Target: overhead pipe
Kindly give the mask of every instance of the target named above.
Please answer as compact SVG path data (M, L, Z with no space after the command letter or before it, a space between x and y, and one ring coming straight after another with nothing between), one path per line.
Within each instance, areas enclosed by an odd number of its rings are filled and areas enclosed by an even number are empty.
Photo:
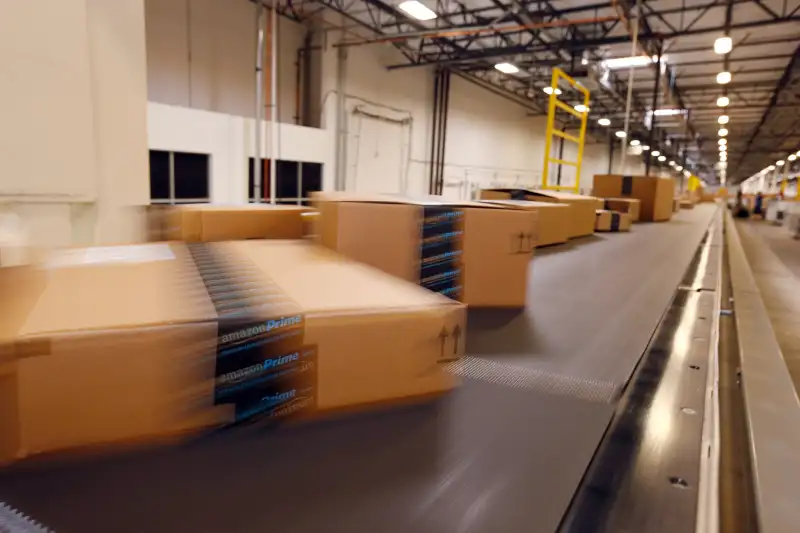
M275 204L276 202L277 184L276 159L279 154L279 138L277 104L277 94L278 90L277 81L278 30L277 0L273 0L271 12L271 32L270 95L270 122L271 126L270 145L270 203Z
M360 40L336 42L333 47L341 47L358 46L381 43L388 43L419 38L440 38L487 33L507 33L520 31L585 25L620 20L615 16L593 18L568 20L557 20L541 23L502 26L482 25L449 30L425 30L413 32L409 32Z
M621 138L621 150L619 168L619 174L625 174L625 164L630 123L630 111L632 98L634 75L634 67L630 66L629 71L626 104L624 126L623 130L626 135ZM641 10L640 0L637 0L635 7L636 11L636 16L633 21L633 36L631 56L635 56L638 46L639 20L641 14Z
M654 143L655 139L655 134L657 122L657 115L653 112L650 117L650 126L648 136L648 145L650 149L647 154L645 166L645 175L649 175L651 166L652 150L656 148ZM657 69L653 92L651 107L653 111L658 108L658 100L660 83L662 54L663 48L663 43L659 43L656 67Z
M257 42L255 76L255 139L254 162L254 199L256 203L260 203L262 194L262 167L261 163L262 155L262 128L264 108L263 107L263 101L264 81L263 77L264 47L265 40L264 33L264 17L265 17L263 4L259 1L256 5L256 12Z
M430 161L429 184L428 190L429 194L435 194L436 172L436 160L438 144L438 130L439 114L440 86L441 78L439 69L436 69L434 73L433 102L431 132L431 144Z

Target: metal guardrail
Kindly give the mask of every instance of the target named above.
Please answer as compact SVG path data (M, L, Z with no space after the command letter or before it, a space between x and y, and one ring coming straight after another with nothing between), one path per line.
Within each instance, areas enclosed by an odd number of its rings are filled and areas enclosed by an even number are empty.
M741 381L748 425L753 467L754 490L760 533L784 533L797 530L800 519L797 490L800 473L800 403L763 301L730 213L726 220L726 238L734 302L735 317L741 360Z

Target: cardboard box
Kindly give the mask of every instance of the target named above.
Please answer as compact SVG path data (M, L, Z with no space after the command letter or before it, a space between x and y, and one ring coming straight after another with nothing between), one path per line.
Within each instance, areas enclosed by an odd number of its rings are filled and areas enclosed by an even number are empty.
M595 175L593 185L593 194L598 197L609 198L633 198L641 200L640 220L652 222L666 221L671 218L673 210L672 202L675 195L674 179L649 176Z
M429 395L451 390L458 382L442 366L464 354L465 307L461 304L356 263L312 243L292 241L249 241L206 244L166 243L70 250L43 268L0 269L0 285L5 296L0 306L0 461L36 454L172 437L241 422L263 422L287 416Z
M569 230L569 239L593 234L595 212L599 205L597 198L569 193L544 190L535 191L523 189L483 189L480 193L481 199L489 200L498 199L509 199L558 203L570 206L571 212Z
M622 213L614 211L604 210L596 210L596 218L595 231L602 232L622 232L629 231L632 223L632 218L626 213Z
M320 215L317 233L322 244L354 259L472 306L495 307L522 307L526 302L528 272L537 233L537 213L533 211L508 209L480 202L450 202L440 197L416 199L385 195L315 194L314 199Z
M304 236L305 227L302 215L310 210L306 207L287 205L253 204L238 206L230 206L203 204L171 206L165 209L154 210L151 216L160 217L161 233L163 240L179 240L189 242L210 242L230 240L261 239L300 239ZM151 222L151 227L157 224Z
M693 209L696 203L692 201L687 199L683 199L679 202L681 210L682 209Z
M603 199L604 204L602 209L606 210L619 212L628 214L633 222L639 222L641 205L641 201L637 199L613 198Z
M538 230L535 246L540 247L563 243L568 240L571 209L569 205L546 202L537 202L521 200L484 200L485 202L510 208L534 211L538 216L537 226Z

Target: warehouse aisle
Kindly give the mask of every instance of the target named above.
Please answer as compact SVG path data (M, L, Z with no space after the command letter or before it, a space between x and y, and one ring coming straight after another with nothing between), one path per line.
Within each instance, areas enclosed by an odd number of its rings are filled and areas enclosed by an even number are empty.
M739 221L736 225L743 246L761 294L783 355L795 385L795 389L800 390L800 242L792 238L786 228L753 221Z
M614 412L617 397L649 341L714 214L714 206L704 205L679 213L671 223L637 225L632 233L595 236L559 249L541 252L532 264L532 282L527 313L473 312L469 316L468 357L452 369L467 377L457 392L432 404L271 430L246 429L201 440L186 446L45 469L18 467L0 474L0 498L59 532L229 532L283 531L287 533L336 532L554 532Z

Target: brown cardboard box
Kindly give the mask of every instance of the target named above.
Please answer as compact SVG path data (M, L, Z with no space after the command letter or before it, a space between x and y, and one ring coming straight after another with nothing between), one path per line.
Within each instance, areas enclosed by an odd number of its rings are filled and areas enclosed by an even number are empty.
M389 195L363 196L343 194L316 194L314 198L320 215L317 233L322 244L354 259L473 306L496 307L520 307L525 305L529 264L535 244L537 217L534 211L513 210L478 202L450 202L440 197L413 199Z
M43 268L0 269L0 288L15 290L0 305L0 462L30 455L123 442L137 442L185 434L258 416L269 419L296 412L335 409L446 392L458 383L441 365L464 354L465 306L354 262L312 243L292 241L248 241L189 245L169 243L71 250ZM283 377L263 384L262 378L280 371Z
M571 214L569 232L569 239L593 234L595 211L598 206L597 198L568 193L545 190L507 189L483 189L480 193L481 199L509 199L547 202L565 204L571 207Z
M602 232L622 232L629 231L632 223L632 218L626 213L622 213L614 211L604 210L596 210L596 218L595 231Z
M162 236L166 240L180 240L190 242L210 242L230 240L261 239L301 239L304 234L304 222L301 215L310 209L302 206L284 205L254 204L235 206L229 206L202 204L191 205L171 206L164 210L154 212L152 216L161 216Z
M638 222L640 217L641 201L637 199L613 198L608 198L603 201L604 205L602 209L611 211L615 211L623 213L627 213L630 217L632 222Z
M695 202L691 200L687 199L681 199L679 203L681 209L693 209L695 205Z
M540 247L563 243L568 240L571 209L569 205L546 202L537 202L521 200L512 200L484 200L485 202L510 208L535 211L538 215L536 247Z
M635 198L641 200L640 220L652 222L666 221L672 217L672 201L675 195L674 190L674 181L670 178L664 178L649 176L594 175L593 195L605 198Z

